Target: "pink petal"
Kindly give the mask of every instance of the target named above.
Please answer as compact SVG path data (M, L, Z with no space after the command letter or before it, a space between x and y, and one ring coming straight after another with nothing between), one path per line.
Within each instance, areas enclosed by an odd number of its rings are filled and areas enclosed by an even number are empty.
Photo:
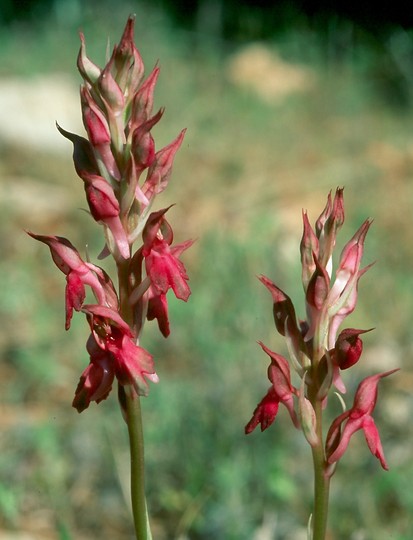
M111 390L114 378L113 360L111 355L101 350L97 345L92 334L87 342L87 348L91 358L89 366L85 369L80 378L72 405L77 409L79 413L88 408L91 401L99 402L107 398Z
M368 446L372 454L379 459L380 462L383 469L388 470L388 466L385 459L383 450L381 442L377 428L372 417L367 416L364 421L363 425L363 429Z
M148 395L148 385L145 377L149 378L152 382L157 382L158 378L154 370L153 357L144 349L134 344L130 338L124 336L122 343L121 348L112 352L116 358L116 365L115 370L117 379L121 385L133 385L137 393L144 396Z
M73 313L73 309L80 311L86 295L84 284L79 276L76 272L70 272L66 278L67 283L65 292L66 308L66 320L65 327L67 331L70 327L70 322L72 318Z
M160 242L157 244L156 249L152 249L150 253L146 258L146 262L147 272L155 289L161 294L165 294L171 287L177 298L187 301L191 293L190 289L187 283L188 277L184 266L182 262L171 254L168 244Z
M362 429L363 425L364 417L359 417L361 418L350 419L350 417L347 421L341 436L340 441L338 445L328 458L328 462L331 463L339 461L346 451L352 435L358 430Z
M164 337L168 337L170 333L170 329L168 315L168 306L167 299L165 294L161 294L159 295L155 295L149 298L148 304L147 319L150 321L156 318L158 323L159 330L160 330Z

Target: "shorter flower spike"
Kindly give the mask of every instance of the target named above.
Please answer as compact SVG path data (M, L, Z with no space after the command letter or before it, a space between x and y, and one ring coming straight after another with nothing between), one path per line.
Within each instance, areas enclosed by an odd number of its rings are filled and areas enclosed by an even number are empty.
M327 528L329 482L348 446L352 435L359 430L363 430L370 452L378 458L383 468L388 469L379 434L372 415L377 400L378 382L398 370L392 370L365 378L358 386L352 406L348 411L340 395L335 392L342 403L343 413L333 420L326 437L323 428L325 421L324 412L334 387L341 393L347 392L341 373L358 362L364 349L361 335L369 331L352 328L340 329L344 319L354 311L358 297L358 281L371 265L361 268L365 239L372 221L367 219L347 243L342 252L333 278L333 262L337 233L344 223L345 215L342 188L337 188L333 199L330 191L325 207L312 228L307 213L303 211L303 232L300 244L301 266L301 279L304 291L306 320L297 319L293 303L289 297L267 277L262 275L258 278L270 292L273 302L273 314L277 332L283 336L288 353L285 357L272 351L260 342L261 348L272 358L267 373L272 385L255 409L252 417L244 429L248 435L260 424L262 432L275 421L281 402L287 408L295 427L301 430L312 450L314 477L314 501L312 519L308 526L308 538L325 538ZM295 372L294 378L301 381L293 386L290 372L292 368Z
M371 415L376 404L378 392L378 384L381 379L390 375L399 369L395 369L390 371L367 377L359 385L355 395L353 406L350 410L346 411L336 418L331 425L326 440L326 453L328 463L333 463L339 460L343 455L347 449L351 436L358 430L363 429L368 446L372 454L379 459L383 469L388 470L388 467L384 455L382 446L377 428ZM342 433L341 431L343 424L345 424Z

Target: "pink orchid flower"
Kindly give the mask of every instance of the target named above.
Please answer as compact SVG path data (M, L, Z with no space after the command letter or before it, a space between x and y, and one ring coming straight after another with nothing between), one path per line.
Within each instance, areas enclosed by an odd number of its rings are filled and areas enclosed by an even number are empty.
M107 398L112 388L113 381L115 376L114 365L114 358L111 353L100 348L95 339L92 333L88 340L86 347L90 357L90 362L87 368L83 372L80 378L72 405L79 413L88 408L92 400L98 403Z
M65 293L66 307L66 330L70 329L70 324L73 314L73 310L80 311L86 295L85 289L85 285L90 285L98 303L102 305L107 305L113 308L117 309L117 296L112 283L107 274L99 267L90 263L83 261L75 247L66 238L55 236L43 236L28 232L31 237L44 243L49 246L52 257L56 265L66 276L66 289Z
M381 442L377 428L371 415L376 404L378 392L378 384L381 379L390 375L399 369L392 370L365 378L359 385L355 395L353 406L350 410L344 412L334 420L329 430L326 440L326 450L328 463L333 463L339 460L343 455L347 449L350 439L356 431L363 429L367 444L372 454L378 458L384 470L389 470L385 459ZM342 433L341 432L343 424L345 424Z
M121 317L119 313L105 306L93 305L86 305L81 309L86 315L95 340L98 346L104 351L110 354L113 359L113 371L118 381L122 385L132 385L139 395L147 395L148 391L148 385L146 379L156 383L159 379L155 372L152 355L135 343L133 334L129 326Z
M282 356L272 351L261 342L258 343L262 348L271 358L271 363L268 369L268 379L272 382L272 386L269 390L266 395L257 406L250 421L245 428L245 433L248 434L252 432L259 423L261 423L261 431L267 429L273 422L278 411L279 402L284 404L289 413L294 425L298 427L298 419L294 409L294 403L293 396L297 395L297 391L291 383L291 376L288 361Z
M159 294L166 294L170 287L177 298L187 301L191 292L187 282L189 279L184 265L178 258L182 252L191 246L194 241L190 240L172 247L173 235L172 230L164 217L168 207L157 212L153 212L149 217L143 232L144 244L142 254L145 259L146 270L154 290Z

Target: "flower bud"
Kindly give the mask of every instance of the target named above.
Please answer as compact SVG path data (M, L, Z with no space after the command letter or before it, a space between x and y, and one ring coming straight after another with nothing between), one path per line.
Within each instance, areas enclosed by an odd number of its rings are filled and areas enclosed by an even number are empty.
M143 76L144 68L142 59L134 43L134 17L130 16L125 27L120 43L114 49L111 60L113 75L116 81L124 93L127 103L132 98L141 82Z
M104 69L101 73L98 82L98 87L105 104L112 110L115 115L119 115L123 110L125 105L125 101L123 93L121 89L115 80L110 70L110 62Z
M316 257L314 257L316 268L308 284L306 295L306 301L309 306L317 311L321 311L324 305L329 292L330 279L324 267L320 265Z
M85 183L85 190L90 210L93 217L96 221L104 221L109 218L119 216L119 204L115 196L113 189L105 179L97 175L90 175Z
M318 218L316 222L315 227L317 238L321 236L326 223L330 216L332 211L331 191L330 191L327 198L327 202L325 207Z
M156 83L159 75L160 69L156 66L152 72L144 82L135 95L133 99L130 123L130 130L132 131L148 120L152 112L154 98L153 96Z
M83 118L83 122L92 146L98 146L104 144L110 143L111 139L109 127L106 119L103 113L97 105L93 101L89 91L85 87L81 87L81 98Z
M307 213L304 211L302 215L303 219L303 235L301 240L300 247L302 270L302 279L304 291L307 291L308 284L316 268L315 259L314 257L318 255L319 246L318 239L313 230L309 222Z
M294 324L297 329L296 322L296 316L294 306L289 296L287 295L268 278L262 275L257 278L267 287L273 298L273 315L276 328L280 335L285 336L285 329L286 321L288 318L288 324L290 327Z
M142 170L152 165L155 160L155 143L150 131L154 125L156 125L162 117L164 110L160 109L155 115L133 131L131 150L137 169Z
M363 347L362 341L359 337L359 335L370 331L373 329L365 330L359 330L350 328L342 331L337 338L334 354L335 361L341 370L347 369L357 363L362 353Z
M360 278L372 265L371 264L360 270L360 265L364 247L364 240L371 223L371 220L366 220L352 238L345 246L341 255L340 263L336 273L336 278L329 294L328 301L328 316L330 320L328 343L329 348L333 348L335 344L338 329L346 317L353 312L356 306L358 295L358 282Z
M77 60L77 66L80 73L83 79L93 86L99 78L101 71L99 67L97 66L87 57L86 52L85 40L84 36L82 32L80 32L81 48L80 48Z
M302 387L299 393L298 406L298 410L301 427L303 431L305 437L310 445L314 448L319 442L319 438L316 432L316 417L314 409L311 403L304 395L304 388Z
M95 154L96 160L99 164L103 164L107 172L113 178L119 181L121 176L114 156L111 149L112 139L108 121L101 109L94 102L90 93L86 87L81 87L81 94L82 112L84 125ZM107 176L102 169L101 174ZM114 141L119 144L118 140Z
M186 130L185 128L170 144L160 150L156 153L154 162L150 167L145 181L143 185L142 190L148 199L152 198L153 195L161 193L167 186L172 172L172 168L175 156L182 143Z
M332 259L332 255L336 241L337 232L344 222L343 189L337 188L333 203L331 201L331 193L329 194L327 204L325 209L318 219L316 224L317 236L319 239L319 253L318 257L321 265L326 268L327 272L331 275Z

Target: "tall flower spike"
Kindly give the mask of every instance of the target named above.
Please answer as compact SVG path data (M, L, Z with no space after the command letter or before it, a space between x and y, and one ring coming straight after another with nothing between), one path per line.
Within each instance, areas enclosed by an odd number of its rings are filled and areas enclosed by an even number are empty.
M164 217L166 209L151 213L154 200L168 185L175 156L183 141L185 129L167 146L157 150L151 129L162 119L164 108L153 115L154 91L160 71L157 65L145 80L144 65L134 41L134 17L129 17L120 41L114 48L109 60L102 69L87 57L85 37L81 32L77 66L84 82L80 90L82 116L87 138L69 132L58 126L59 132L73 144L73 160L77 174L83 181L87 201L92 219L103 226L105 246L99 258L112 254L116 262L120 286L119 299L110 278L101 268L83 260L74 246L66 238L28 233L34 238L49 246L54 262L66 276L66 328L69 328L74 311L85 310L93 333L87 345L91 363L83 374L77 390L74 405L79 410L85 410L91 401L99 402L108 394L114 377L123 385L131 385L140 396L148 392L147 380L157 381L151 355L137 345L145 321L156 319L161 333L166 337L170 332L168 314L167 291L172 289L176 297L186 301L190 294L186 269L180 258L183 252L191 246L192 240L173 245L173 230ZM96 297L96 305L85 306L87 284ZM95 320L100 320L105 330L105 339L100 339Z
M149 393L149 382L159 382L152 355L140 345L144 324L155 319L162 335L166 337L170 334L167 295L170 288L177 298L187 301L191 291L188 284L188 276L180 255L191 246L192 240L173 245L173 230L164 217L167 209L156 211L153 207L155 199L168 186L175 156L183 141L185 129L165 148L157 148L151 129L163 118L164 108L153 114L154 92L159 73L158 66L144 81L144 64L134 41L134 17L130 16L126 24L120 42L116 44L105 66L99 67L87 57L84 34L80 34L81 45L76 64L83 80L80 90L82 116L87 138L69 132L58 126L59 132L73 144L73 161L78 176L82 179L91 217L104 228L104 245L98 259L112 255L116 267L119 298L110 278L101 268L83 260L74 246L66 238L28 233L34 238L48 245L55 263L66 276L66 328L69 328L74 310L84 312L90 328L90 335L86 347L89 357L89 364L81 375L72 404L79 413L88 408L91 402L99 403L109 397L115 379L118 384L118 399L123 417L128 426L131 452L131 495L136 539L149 540L151 536L144 492L144 463L140 398ZM91 288L97 302L86 301L87 285Z

